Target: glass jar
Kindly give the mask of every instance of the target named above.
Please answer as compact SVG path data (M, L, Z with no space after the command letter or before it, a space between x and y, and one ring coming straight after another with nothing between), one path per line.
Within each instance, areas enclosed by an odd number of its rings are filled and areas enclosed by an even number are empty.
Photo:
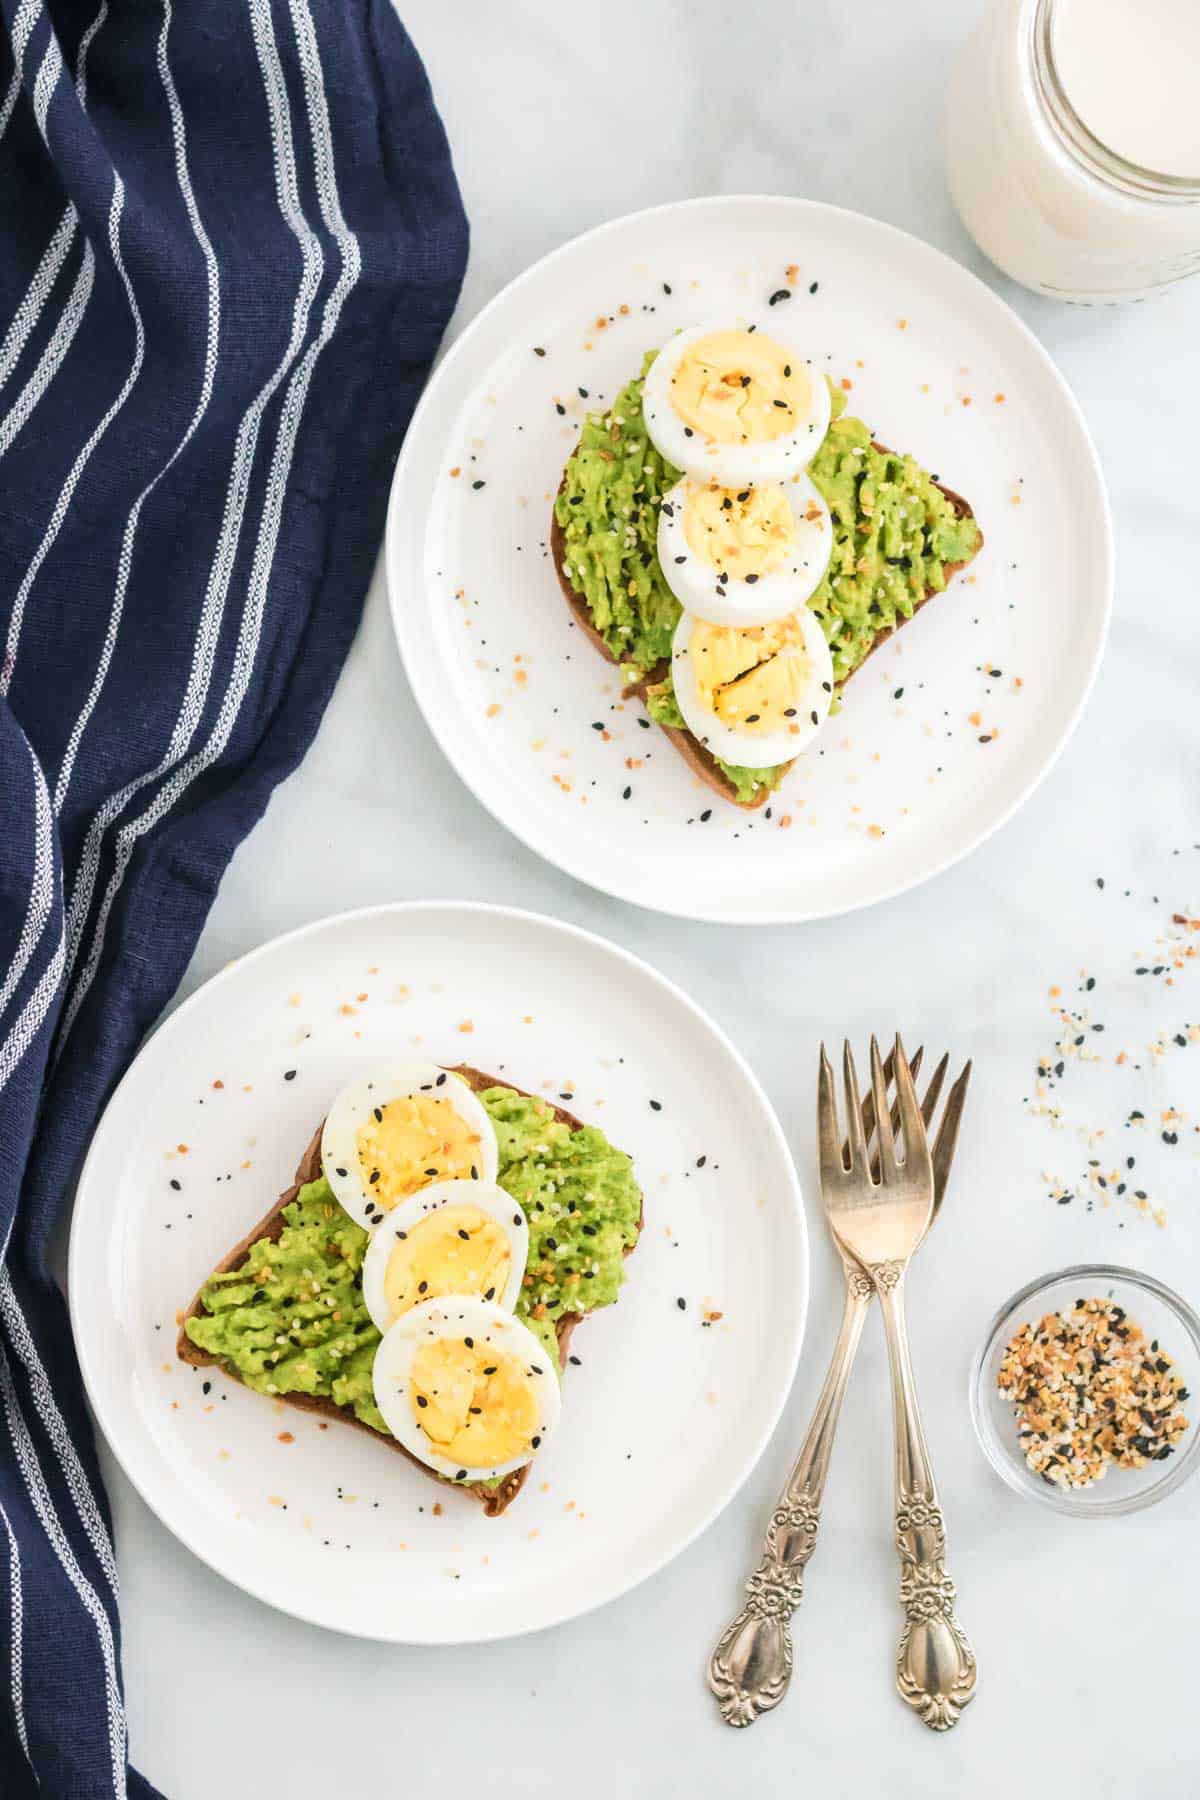
M983 19L962 52L952 76L944 125L949 186L964 224L988 256L1015 280L1049 297L1086 304L1140 299L1200 269L1200 180L1156 173L1123 158L1093 135L1070 102L1054 53L1056 0L990 0Z

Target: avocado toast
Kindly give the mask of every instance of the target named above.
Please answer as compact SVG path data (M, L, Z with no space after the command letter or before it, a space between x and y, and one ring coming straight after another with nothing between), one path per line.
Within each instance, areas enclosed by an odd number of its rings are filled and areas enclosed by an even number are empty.
M640 700L697 775L724 798L751 810L764 805L792 763L749 769L720 761L686 726L672 684L671 643L682 609L664 574L658 552L659 513L664 497L681 477L650 440L643 413L643 386L654 352L646 356L641 374L623 388L607 413L587 417L554 500L549 548L560 588L577 624L606 659L620 666L627 694ZM918 466L877 442L862 421L845 414L845 392L831 386L832 422L807 472L833 518L833 549L829 565L809 601L830 646L835 690L840 690L868 657L971 561L984 541L968 502Z
M180 1359L196 1367L218 1365L227 1375L322 1418L359 1426L440 1481L445 1478L412 1455L389 1431L373 1400L370 1368L381 1337L362 1299L362 1268L368 1233L340 1207L323 1173L321 1128L302 1156L294 1183L208 1277L183 1317L176 1349ZM562 1375L572 1334L586 1313L617 1298L621 1261L634 1250L643 1221L642 1198L627 1157L568 1111L464 1065L452 1070L483 1103L494 1121L501 1144L499 1182L521 1205L530 1219L530 1251L517 1314L553 1356ZM476 1497L490 1517L502 1514L524 1484L529 1461L497 1481L449 1482ZM338 1300L329 1319L295 1295L294 1266L301 1262L307 1279L319 1271L327 1295ZM578 1271L561 1265L560 1250L572 1261L585 1240L600 1276L586 1289Z

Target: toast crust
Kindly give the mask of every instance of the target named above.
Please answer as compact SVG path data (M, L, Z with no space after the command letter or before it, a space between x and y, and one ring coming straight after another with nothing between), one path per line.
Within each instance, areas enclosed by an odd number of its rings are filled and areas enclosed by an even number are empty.
M765 790L753 800L742 802L708 750L687 730L658 725L696 775L724 799L747 810L756 810L769 801L774 790ZM592 622L585 599L574 590L564 572L567 543L552 506L550 537L550 554L560 589L577 626L606 660L620 667L619 662ZM649 687L664 680L671 666L666 658L623 691L645 703ZM864 657L836 686L841 689L868 659L910 620L900 617L895 626L879 630ZM933 483L952 505L957 518L974 517L971 507L963 497L940 482ZM943 566L947 583L977 555L984 542L982 532L972 556ZM914 604L913 618L941 589L930 589ZM887 454L887 447L875 441L873 448Z
M350 1425L368 1434L376 1443L400 1453L426 1476L477 1499L489 1517L501 1515L522 1488L532 1463L511 1472L497 1489L481 1483L462 1484L447 1480L411 1454L394 1437L385 1437L357 1417L351 1408L340 1406L328 1397L289 1393L278 1395L280 1401L323 1418ZM233 1272L244 1264L253 1245L265 1237L277 1242L284 1228L283 1211L297 1196L301 1187L321 1176L321 1124L307 1145L292 1183L274 1202L266 1214L208 1275ZM191 1341L184 1329L189 1318L208 1316L200 1288L181 1319L176 1348L178 1359L194 1367L219 1366L226 1377L241 1381L241 1377L218 1358ZM513 1084L461 1063L451 1069L475 1091L497 1086L525 1093ZM560 1365L564 1364L574 1330L586 1315L577 1312L562 1315L556 1325ZM582 1121L559 1105L543 1099L557 1121L573 1131L582 1129ZM644 1222L644 1201L637 1220L639 1235ZM623 1252L628 1257L636 1246L636 1241Z

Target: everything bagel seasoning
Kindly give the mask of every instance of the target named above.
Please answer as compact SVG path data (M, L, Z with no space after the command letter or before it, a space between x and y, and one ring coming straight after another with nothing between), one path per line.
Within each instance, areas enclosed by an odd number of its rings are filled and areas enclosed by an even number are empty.
M1069 1312L1047 1313L1036 1325L1024 1324L1009 1342L997 1379L999 1390L1016 1408L1018 1439L1029 1468L1048 1482L1067 1488L1084 1487L1103 1477L1111 1465L1135 1469L1171 1456L1190 1423L1181 1405L1189 1396L1173 1362L1117 1304L1101 1298L1079 1298Z

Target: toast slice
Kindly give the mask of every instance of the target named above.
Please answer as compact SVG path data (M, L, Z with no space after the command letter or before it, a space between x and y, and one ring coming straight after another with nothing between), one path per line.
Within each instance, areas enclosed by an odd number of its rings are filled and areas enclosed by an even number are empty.
M742 801L712 755L689 731L671 726L658 725L696 775L724 799L747 810L756 810L769 801L774 790L766 789L750 801ZM565 538L552 505L550 539L550 554L562 594L578 626L606 660L617 665L618 661L592 622L586 600L573 589L563 567L567 559ZM665 659L625 689L625 693L644 702L649 689L666 678L671 666ZM900 617L893 627L880 629L860 663L835 685L842 689L875 651L909 621ZM939 482L934 483L961 519L974 517L971 507L963 497ZM967 566L984 542L981 530L972 557L944 565L944 573L947 581ZM940 589L929 588L916 603L911 618L915 616ZM887 455L887 447L876 442L874 448Z
M331 1398L292 1392L278 1395L280 1401L327 1419L350 1425L368 1434L375 1442L398 1452L433 1480L477 1498L488 1517L503 1514L523 1485L532 1463L513 1471L498 1485L450 1482L409 1453L395 1438L383 1435L357 1417L351 1407L339 1406ZM283 1210L297 1197L300 1187L321 1177L321 1123L308 1145L297 1168L294 1182L277 1199L266 1214L208 1275L235 1272L247 1259L252 1246L265 1237L277 1242L284 1227ZM241 1380L237 1373L191 1340L185 1330L187 1319L207 1315L199 1290L181 1319L177 1343L178 1359L195 1367L219 1366L228 1378ZM475 1092L503 1086L520 1093L516 1086L464 1064L451 1069ZM560 1365L564 1366L573 1332L586 1314L577 1312L561 1315L556 1326ZM559 1105L542 1100L556 1120L574 1132L582 1128L582 1121ZM644 1202L637 1221L639 1234L644 1221ZM636 1246L636 1241L624 1251L627 1257Z

